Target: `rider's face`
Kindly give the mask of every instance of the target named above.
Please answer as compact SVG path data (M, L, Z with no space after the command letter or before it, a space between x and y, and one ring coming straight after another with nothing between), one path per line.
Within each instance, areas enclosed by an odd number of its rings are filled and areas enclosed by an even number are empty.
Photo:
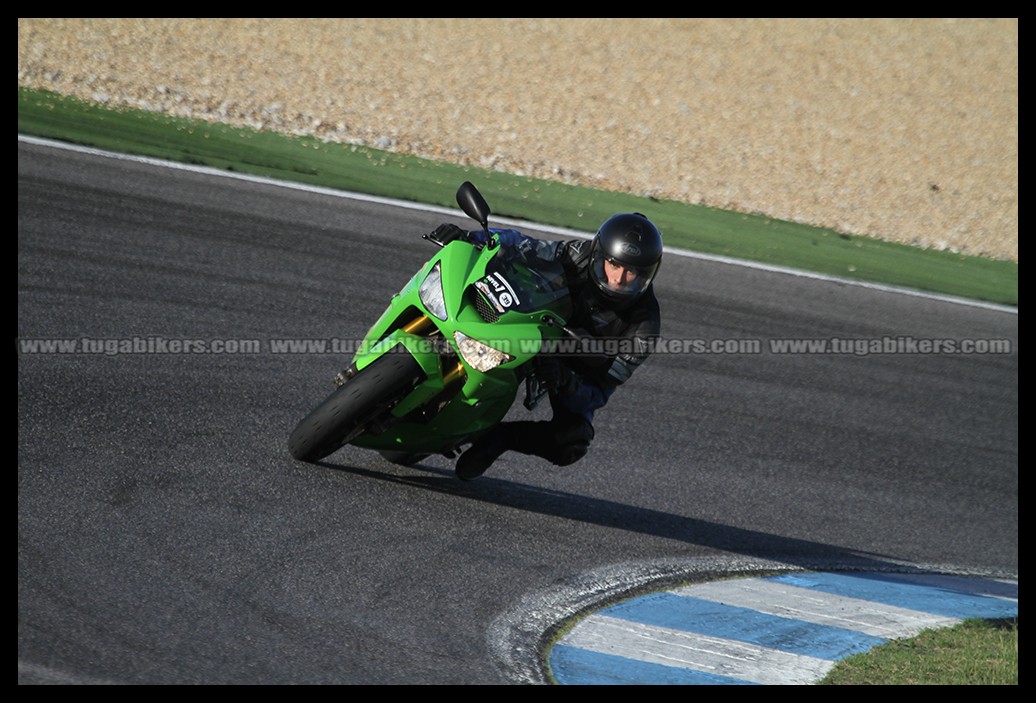
M604 270L608 285L615 290L620 290L629 286L637 278L637 273L632 269L626 267L619 262L607 258L604 263Z

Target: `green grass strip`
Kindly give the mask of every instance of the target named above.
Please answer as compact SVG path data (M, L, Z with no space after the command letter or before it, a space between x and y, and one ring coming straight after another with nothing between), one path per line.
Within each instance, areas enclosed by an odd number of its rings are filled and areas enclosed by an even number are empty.
M820 683L824 685L1018 685L1018 622L1016 618L1009 620L969 620L955 627L925 631L915 638L897 640L841 661Z

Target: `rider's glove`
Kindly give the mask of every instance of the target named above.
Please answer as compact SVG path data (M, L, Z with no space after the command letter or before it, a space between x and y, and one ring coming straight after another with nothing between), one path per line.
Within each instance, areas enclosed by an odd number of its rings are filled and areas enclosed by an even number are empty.
M451 242L459 239L464 240L467 236L467 232L454 224L446 223L439 226L424 238L437 242L441 246L445 246Z
M577 378L574 372L557 357L540 357L537 364L536 375L540 382L552 393L565 394L573 391L577 385Z

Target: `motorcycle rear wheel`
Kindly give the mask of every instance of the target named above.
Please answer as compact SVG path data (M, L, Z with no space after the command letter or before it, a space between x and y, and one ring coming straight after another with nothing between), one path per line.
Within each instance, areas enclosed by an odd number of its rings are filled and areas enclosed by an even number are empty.
M325 458L362 433L367 423L394 405L415 387L425 375L420 366L410 354L401 352L386 354L373 361L331 394L296 426L288 441L288 448L293 458L312 463Z

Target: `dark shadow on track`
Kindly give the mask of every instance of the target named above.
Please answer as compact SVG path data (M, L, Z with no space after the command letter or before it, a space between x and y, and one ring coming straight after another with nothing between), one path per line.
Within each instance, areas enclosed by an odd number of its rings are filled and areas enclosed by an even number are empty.
M694 518L561 491L551 490L489 476L469 482L457 480L452 470L419 464L407 468L386 463L386 471L335 463L325 460L316 465L364 477L466 498L505 507L663 538L677 540L715 550L812 569L819 563L839 563L845 568L866 570L928 573L921 569L912 569L890 556L853 551L838 546L759 532Z

